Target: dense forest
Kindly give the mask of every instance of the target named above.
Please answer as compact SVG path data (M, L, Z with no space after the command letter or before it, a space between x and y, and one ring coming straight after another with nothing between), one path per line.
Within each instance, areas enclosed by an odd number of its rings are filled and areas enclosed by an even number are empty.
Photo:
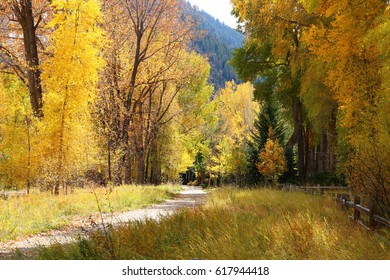
M227 113L222 111L224 106L235 106L231 95L237 90L243 92L243 102L251 102L251 85L238 86L232 81L225 92L210 102L215 89L209 82L211 68L207 58L193 51L193 43L204 35L198 20L188 13L188 5L181 1L110 1L82 0L48 2L50 1L1 1L1 23L2 27L1 56L2 61L0 118L0 183L3 188L28 188L38 186L42 189L52 190L54 194L90 182L103 184L156 183L178 180L178 173L192 166L198 154L210 158L213 145L210 139L219 133L217 129L222 126Z
M232 63L235 67L241 79L252 82L255 88L254 96L264 107L262 114L266 114L274 130L278 130L277 121L272 124L271 120L278 120L290 127L290 131L286 130L284 145L285 156L290 174L296 173L300 182L329 183L347 183L355 193L359 193L378 205L382 212L389 218L390 138L389 115L390 106L389 77L389 2L381 0L357 1L309 0L269 1L257 0L251 1L233 0L234 11L247 35L245 47L235 50ZM277 106L280 116L271 116L267 111L268 106ZM259 126L264 122L260 114L258 121Z
M244 39L244 35L222 23L205 12L200 10L196 6L192 7L188 3L187 12L196 20L198 30L201 32L200 37L192 41L193 49L207 58L211 66L210 81L214 86L216 90L224 87L227 81L237 81L236 73L233 68L228 62L232 57L232 51L235 49L243 46Z
M128 0L124 1L92 0L31 0L9 1L2 0L0 6L0 59L1 63L0 96L0 188L16 189L38 187L57 195L77 186L89 184L159 184L172 181L205 186L232 184L243 186L276 185L280 183L309 184L348 184L354 191L375 202L384 216L389 217L390 140L389 31L389 3L383 0L347 1L322 0L254 1L233 0L234 12L245 35L232 30L179 0ZM238 83L228 60L244 83Z

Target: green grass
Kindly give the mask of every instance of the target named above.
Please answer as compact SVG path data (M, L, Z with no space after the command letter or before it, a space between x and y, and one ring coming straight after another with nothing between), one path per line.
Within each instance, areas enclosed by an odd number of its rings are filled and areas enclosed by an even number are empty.
M211 194L206 205L197 210L185 210L159 222L149 220L144 222L131 223L127 226L112 230L109 235L96 233L87 240L81 240L77 243L64 246L56 246L46 249L40 249L38 258L45 259L209 259L351 259L390 259L390 249L380 237L367 231L348 218L348 214L340 210L332 199L311 196L301 193L285 193L269 189L249 190L220 189Z
M98 205L102 212L119 211L141 208L148 205L158 203L171 197L179 190L179 186L163 186L159 187L149 186L144 187L128 186L123 186L110 189L101 188L89 189L76 189L71 195L61 195L56 197L46 192L41 193L37 192L27 196L11 198L7 200L0 200L0 241L4 241L17 238L23 236L59 228L69 224L77 217L87 216L95 213L99 211Z

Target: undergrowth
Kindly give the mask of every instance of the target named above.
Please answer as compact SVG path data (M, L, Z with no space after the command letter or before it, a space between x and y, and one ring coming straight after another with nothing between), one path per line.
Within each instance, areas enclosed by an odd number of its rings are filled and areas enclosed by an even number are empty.
M121 211L140 208L163 201L173 196L174 192L178 191L180 187L174 186L163 186L159 187L151 186L144 187L130 186L122 186L113 188L76 189L72 194L66 195L54 196L47 192L35 193L26 196L9 198L8 200L0 200L0 241L4 241L27 235L60 228L71 223L77 217L87 216L96 213L100 211L104 213L115 211Z
M325 259L390 259L389 245L376 235L367 231L349 219L347 213L340 210L331 198L315 197L300 193L285 193L269 189L253 190L220 189L211 194L206 204L200 208L184 210L158 222L150 220L142 222L130 223L126 226L111 230L108 234L94 233L89 240L82 240L73 244L39 249L38 258L45 259L182 259Z

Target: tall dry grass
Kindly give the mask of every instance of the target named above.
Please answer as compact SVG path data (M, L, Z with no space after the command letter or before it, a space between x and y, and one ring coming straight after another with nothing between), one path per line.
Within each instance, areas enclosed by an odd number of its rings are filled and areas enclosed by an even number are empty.
M66 195L54 196L46 192L36 192L27 196L17 197L13 197L7 200L0 200L0 241L4 241L17 238L22 236L59 228L69 224L77 217L87 216L95 213L99 211L99 207L102 212L119 211L141 208L148 205L158 203L171 197L179 190L179 186L167 186L158 187L152 186L141 187L133 186L124 186L112 188L76 189L71 195Z
M330 198L315 197L299 193L285 193L271 189L249 190L221 189L211 194L206 205L198 209L189 209L176 214L159 222L149 220L144 222L131 223L127 226L112 230L109 235L96 233L88 240L81 240L77 243L65 246L57 246L39 251L39 258L46 259L210 259L338 259L390 259L390 249L383 239L367 231L348 218L348 214L340 210Z

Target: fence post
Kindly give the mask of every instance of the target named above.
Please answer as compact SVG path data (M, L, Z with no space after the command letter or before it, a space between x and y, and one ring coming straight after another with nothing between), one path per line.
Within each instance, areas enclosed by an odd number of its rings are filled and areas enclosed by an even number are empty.
M361 201L359 196L355 196L354 199L354 219L356 220L360 220L361 215L360 211L356 208L356 205L360 205Z
M370 209L369 214L369 228L372 230L374 230L376 226L376 221L374 220L374 216L376 212L376 206L374 200L372 200L370 206L369 211Z
M343 209L347 210L348 208L347 202L350 201L350 198L348 194L342 194L342 201Z
M337 195L337 201L340 208L341 210L343 206L342 205L342 196L339 192Z

